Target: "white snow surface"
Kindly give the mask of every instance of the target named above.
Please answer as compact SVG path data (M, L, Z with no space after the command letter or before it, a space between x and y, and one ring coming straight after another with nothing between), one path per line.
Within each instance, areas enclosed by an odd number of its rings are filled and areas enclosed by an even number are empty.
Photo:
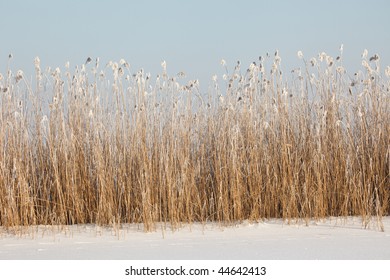
M0 228L0 259L7 260L35 259L46 260L158 260L190 260L194 259L205 260L209 259L218 260L262 259L267 260L313 260L317 259L326 260L390 260L390 217L384 217L382 221L384 232L380 228L375 218L368 226L363 226L361 218L351 217L347 218L331 218L319 221L310 221L307 225L301 221L288 224L281 220L268 220L256 223L246 221L232 226L222 226L214 223L183 225L177 230L172 230L160 224L156 226L156 230L145 234L142 225L129 224L122 225L118 228L101 227L94 225L81 225L65 226L61 228L42 226L25 228L22 233L13 234Z

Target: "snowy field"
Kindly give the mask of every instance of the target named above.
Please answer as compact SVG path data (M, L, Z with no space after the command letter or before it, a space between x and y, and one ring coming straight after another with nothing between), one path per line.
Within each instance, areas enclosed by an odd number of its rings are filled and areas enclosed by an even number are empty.
M15 235L2 231L0 235L0 259L7 260L30 259L51 260L107 260L166 259L226 259L312 260L318 259L327 260L341 260L345 259L356 260L390 260L390 216L383 218L384 233L380 229L375 220L366 228L362 227L361 218L337 219L329 219L321 221L311 221L307 227L303 222L288 225L280 220L270 220L258 223L251 223L245 222L234 226L222 227L215 224L198 225L200 224L184 225L178 230L174 231L167 229L157 228L154 232L148 233L143 232L142 227L135 225L127 225L117 230L90 225L76 226L69 226L62 229L43 227L25 229L27 234Z

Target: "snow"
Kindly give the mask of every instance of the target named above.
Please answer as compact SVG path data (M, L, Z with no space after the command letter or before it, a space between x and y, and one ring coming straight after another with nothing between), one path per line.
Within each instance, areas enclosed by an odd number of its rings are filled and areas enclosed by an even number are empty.
M307 227L303 221L288 224L280 220L268 220L256 223L246 221L239 224L225 227L211 223L201 224L183 225L177 230L173 231L159 224L154 232L145 233L141 225L122 225L120 229L109 228L92 225L76 225L59 228L42 226L24 229L24 233L13 234L0 229L0 260L30 260L34 259L43 260L148 260L198 259L241 260L259 259L268 260L373 260L390 260L390 217L384 217L382 221L385 231L381 231L375 219L365 229L360 218L352 217L346 219L332 218L320 221L310 221Z

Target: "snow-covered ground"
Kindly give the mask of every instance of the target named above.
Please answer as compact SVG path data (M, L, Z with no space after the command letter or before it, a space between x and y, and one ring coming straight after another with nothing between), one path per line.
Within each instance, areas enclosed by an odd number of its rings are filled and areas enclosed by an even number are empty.
M245 222L234 226L222 227L216 224L199 225L201 224L183 225L179 230L173 231L167 229L157 228L155 232L145 233L140 225L125 225L118 230L90 225L69 226L62 229L43 227L25 229L28 234L20 235L7 234L3 229L0 234L0 259L14 260L19 259L71 259L76 260L85 259L89 260L176 259L250 259L289 260L338 259L390 260L390 217L386 217L382 220L384 227L384 233L379 229L376 220L372 222L368 228L362 228L361 218L335 219L329 219L322 221L311 221L308 226L301 222L288 225L280 220L272 220L256 223Z

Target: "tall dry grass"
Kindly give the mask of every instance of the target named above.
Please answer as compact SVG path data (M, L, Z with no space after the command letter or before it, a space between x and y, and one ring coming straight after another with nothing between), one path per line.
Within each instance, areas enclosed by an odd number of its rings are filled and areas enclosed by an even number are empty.
M142 70L134 73L126 61L111 62L105 67L99 67L98 61L76 67L41 71L39 57L35 61L36 82L30 83L21 71L13 73L10 68L0 78L0 226L51 225L90 223L117 225L123 223L143 223L146 230L152 230L157 221L178 226L182 223L215 221L223 223L267 218L300 219L321 218L331 216L362 216L364 222L390 214L390 68L384 74L380 71L379 56L363 57L363 68L354 75L345 71L340 58L335 59L323 53L307 62L301 52L302 66L285 75L280 68L280 58L277 52L273 58L261 58L244 70L239 63L232 70L222 61L227 73L220 78L213 76L208 94L201 94L198 80L183 82L182 74L170 77L163 61L161 74L154 79Z

